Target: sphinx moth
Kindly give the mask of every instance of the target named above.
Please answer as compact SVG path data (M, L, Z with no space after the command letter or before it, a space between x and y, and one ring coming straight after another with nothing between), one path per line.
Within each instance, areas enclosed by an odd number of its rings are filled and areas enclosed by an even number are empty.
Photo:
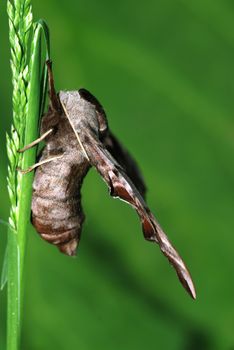
M84 215L81 203L81 189L83 180L90 167L95 167L108 186L111 196L116 197L130 204L136 211L140 219L145 239L159 245L160 249L175 269L182 284L192 297L196 298L195 289L189 272L180 256L170 242L157 221L149 209L144 199L146 188L140 171L135 161L119 142L109 129L104 109L95 97L84 88L77 91L62 91L56 93L52 71L51 62L48 61L49 91L50 101L48 111L42 118L41 125L41 137L19 151L23 152L44 140L45 146L40 155L39 162L21 172L26 173L36 168L33 186L32 207L32 223L42 238L58 247L60 251L70 256L75 255L80 238Z

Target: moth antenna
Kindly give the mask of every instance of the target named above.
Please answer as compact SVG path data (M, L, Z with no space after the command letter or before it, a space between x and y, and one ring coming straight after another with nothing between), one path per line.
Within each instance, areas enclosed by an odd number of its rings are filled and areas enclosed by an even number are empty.
M61 101L62 107L67 118L73 130L79 144L81 148L83 153L89 162L89 158L85 149L82 143L78 133L74 126L70 117L69 118L69 114L64 104L63 105L63 101L62 103Z
M60 110L60 102L55 89L54 82L53 74L52 69L52 62L51 60L47 60L46 63L48 71L49 90L50 100L50 104L53 110L57 111Z

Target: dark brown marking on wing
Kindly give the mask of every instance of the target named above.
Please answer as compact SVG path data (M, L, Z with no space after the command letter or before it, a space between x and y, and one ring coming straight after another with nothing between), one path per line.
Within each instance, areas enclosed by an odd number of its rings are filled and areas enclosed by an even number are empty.
M95 106L97 113L97 117L99 124L99 130L101 134L106 132L105 131L107 130L108 126L107 117L106 119L106 114L101 104L95 96L93 95L87 90L83 88L82 87L79 91L80 96L90 103Z
M142 175L140 170L136 162L129 152L125 149L111 131L108 130L101 138L101 140L104 146L108 151L115 159L124 170L124 171L134 184L142 196L144 198L145 198L146 190L147 189Z

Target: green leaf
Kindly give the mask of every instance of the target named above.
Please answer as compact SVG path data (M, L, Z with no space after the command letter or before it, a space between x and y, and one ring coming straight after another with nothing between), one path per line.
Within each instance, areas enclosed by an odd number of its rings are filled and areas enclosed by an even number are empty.
M49 29L47 25L44 20L40 19L37 23L38 27L40 27L44 40L46 47L46 60L49 60L50 58L50 40ZM44 110L47 93L47 68L44 64L42 75L41 88L41 102L40 115L42 115Z

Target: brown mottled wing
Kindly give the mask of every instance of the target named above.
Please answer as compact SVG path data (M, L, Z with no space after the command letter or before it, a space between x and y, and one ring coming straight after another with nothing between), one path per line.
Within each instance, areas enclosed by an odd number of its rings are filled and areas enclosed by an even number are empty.
M145 198L146 188L143 177L139 168L136 162L129 153L121 144L115 136L108 130L105 136L103 137L102 142L104 146L119 164L123 169L124 171L134 184L138 191L139 191L143 198Z
M141 195L140 194L137 189L121 167L104 146L92 130L86 130L82 138L82 142L89 158L91 165L95 166L97 170L106 182L110 190L110 194L114 197L118 197L131 205L137 212L140 218L145 239L151 241L158 243L162 252L168 259L175 269L181 282L184 287L195 300L196 296L196 292L189 272L180 256L172 245L156 220L150 211Z
M79 90L79 94L87 101L94 105L96 110L99 127L99 135L100 139L104 146L109 152L117 161L134 184L142 196L144 199L145 197L146 187L141 173L139 168L136 162L129 153L120 143L117 138L113 135L109 129L105 111L101 104L94 95L93 95L86 89L83 88Z

